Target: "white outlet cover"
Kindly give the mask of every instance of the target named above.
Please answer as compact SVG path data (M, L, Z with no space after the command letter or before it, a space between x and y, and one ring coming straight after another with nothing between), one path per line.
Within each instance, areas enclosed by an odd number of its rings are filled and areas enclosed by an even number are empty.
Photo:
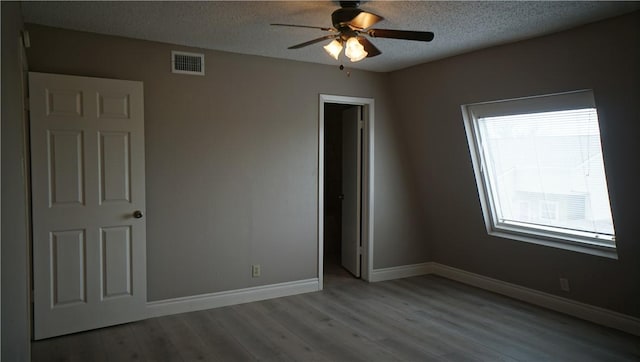
M254 265L252 265L252 276L255 277L259 277L261 274L261 266L258 264Z

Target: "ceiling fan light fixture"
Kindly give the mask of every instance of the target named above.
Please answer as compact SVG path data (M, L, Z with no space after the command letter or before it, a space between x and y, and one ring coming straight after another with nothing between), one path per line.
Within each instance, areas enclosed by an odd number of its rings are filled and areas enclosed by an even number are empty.
M329 34L298 44L289 47L288 49L298 49L327 40L332 43L324 45L325 52L338 61L343 50L351 62L357 62L367 58L375 57L383 53L367 38L385 38L428 42L433 40L434 36L433 32L389 29L374 29L370 27L385 19L380 16L358 8L360 1L340 1L340 9L335 10L331 15L333 27L320 27L316 26L275 23L270 25L315 29L329 32Z
M365 58L369 54L365 50L363 45L358 41L357 37L351 37L347 40L345 50L345 54L352 62L356 62L361 60Z
M325 46L323 47L328 54L337 60L343 48L343 46L339 40L335 39L334 40Z

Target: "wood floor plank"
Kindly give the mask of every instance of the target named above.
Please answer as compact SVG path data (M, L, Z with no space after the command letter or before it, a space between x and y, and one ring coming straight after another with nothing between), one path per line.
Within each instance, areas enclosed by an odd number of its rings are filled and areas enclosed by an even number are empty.
M166 334L160 323L159 318L153 318L130 324L139 348L144 360L151 361L183 361L179 351Z
M349 276L336 267L326 277L323 291L208 310L150 319L118 326L32 342L32 361L312 361L607 361L640 361L640 338L473 287L435 276L423 276L370 284Z
M563 359L573 359L590 360L594 358L601 360L614 360L618 358L633 358L640 355L640 343L634 342L635 337L611 329L555 312L472 287L449 281L439 277L431 276L427 278L410 278L398 281L397 285L434 301L442 301L448 309L452 304L458 306L461 311L472 310L471 318L486 318L511 340L520 340ZM424 289L424 283L429 280L433 282ZM474 311L472 306L479 306ZM416 284L422 286L416 288Z
M417 336L407 332L407 330L385 320L372 308L364 301L359 301L355 302L338 298L334 295L325 292L318 295L306 295L301 297L316 308L324 310L335 318L347 323L359 333L381 345L398 357L402 360L414 360L415 356L419 355L421 361L437 360L436 355L424 347L423 340Z
M102 334L103 344L105 347L105 352L107 357L107 361L113 362L142 361L144 357L140 354L138 345L130 324L125 324L107 328L101 329Z
M253 328L260 331L285 355L291 356L295 361L329 361L329 359L311 346L276 320L272 318L260 307L260 303L249 303L237 307L238 313L242 315Z
M204 361L213 359L214 353L209 347L190 326L181 315L173 315L157 319L168 338L176 348L182 359L186 361Z
M71 351L73 343L69 339L70 336L63 336L61 337L47 339L35 342L32 342L31 355L32 361L39 361L62 362L71 361Z
M275 361L280 360L287 361L294 360L285 355L282 355L278 349L261 331L251 327L249 323L245 320L231 307L225 307L207 311L210 316L221 324L225 331L235 338L256 360L265 361Z
M107 361L106 353L102 341L101 334L101 330L90 331L63 336L56 340L52 340L49 346L48 356L44 356L44 360L51 361L58 361L79 362L89 360L99 362Z
M291 303L289 298L281 298L277 302L273 301L267 301L264 303L268 306L270 315L277 319L281 324L291 331L299 336L307 343L316 348L322 350L327 355L330 360L361 361L366 361L367 359L352 348L344 340L340 339L344 334L338 335L332 334L331 326L327 326L321 327L320 324L327 324L332 322L329 317L315 315Z
M300 295L293 298L288 298L284 301L288 303L294 308L298 308L306 312L307 316L318 321L316 325L318 329L332 336L343 344L356 351L358 355L370 361L375 358L391 361L398 360L391 351L376 343L361 333L356 329L347 321L342 321L338 315L328 314L310 304L305 302L304 296Z
M416 336L422 340L427 349L437 356L442 356L454 352L459 355L476 356L486 356L486 359L492 359L498 361L508 361L513 360L506 355L496 352L473 340L465 338L455 329L434 319L425 319L421 320L407 310L410 304L387 294L383 299L372 299L368 301L381 317L386 319L386 324L401 326L404 330L403 335L411 335ZM335 289L333 292L353 301L365 299L370 291L365 289L361 295L357 290L344 291Z
M208 311L199 311L197 312L186 313L180 315L189 325L207 346L211 353L212 360L217 361L252 361L256 359L232 336L228 333L221 324L209 316Z
M551 356L545 351L532 346L531 338L536 338L532 335L523 336L515 332L516 328L504 323L500 324L493 319L478 313L474 306L465 305L456 300L449 300L445 303L435 299L422 299L413 290L401 287L393 282L380 286L385 289L407 307L403 312L410 315L421 323L433 322L440 328L447 328L463 338L472 340L495 352L520 360L530 358L536 360L549 360Z
M464 296L457 296L455 291L448 290L440 297L431 298L432 301L443 300L440 304L431 304L425 299L418 298L417 303L424 305L429 305L428 311L434 311L447 315L447 318L465 326L466 331L472 333L469 337L482 339L489 347L514 356L521 359L526 357L536 359L549 358L550 354L556 358L569 359L577 357L583 359L587 358L585 351L590 350L588 356L594 356L594 351L592 347L567 338L561 338L557 334L554 339L549 332L549 328L543 329L537 328L536 324L528 323L522 318L514 319L510 316L516 309L508 310L503 309L497 313L487 306L481 310L473 308L475 304L465 302ZM403 293L416 293L410 288L402 288ZM505 350L505 346L515 347L516 352ZM544 351L543 355L536 356L537 351ZM452 315L451 312L454 308L458 312ZM399 283L396 287L401 287L403 283ZM426 314L422 310L420 314Z

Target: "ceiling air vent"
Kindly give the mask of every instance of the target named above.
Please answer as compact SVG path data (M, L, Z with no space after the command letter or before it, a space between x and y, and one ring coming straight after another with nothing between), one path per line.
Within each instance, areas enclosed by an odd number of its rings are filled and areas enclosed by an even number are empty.
M204 75L204 54L192 53L176 51L172 51L172 73L188 74L195 75Z

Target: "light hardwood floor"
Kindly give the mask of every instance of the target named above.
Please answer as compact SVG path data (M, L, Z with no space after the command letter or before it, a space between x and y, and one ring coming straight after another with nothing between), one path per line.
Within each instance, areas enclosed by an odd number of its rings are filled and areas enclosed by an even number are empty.
M32 361L38 361L267 361L640 361L640 338L435 276L424 276L370 284L352 278L334 267L325 278L325 291L233 306L158 318L40 341L32 343Z

